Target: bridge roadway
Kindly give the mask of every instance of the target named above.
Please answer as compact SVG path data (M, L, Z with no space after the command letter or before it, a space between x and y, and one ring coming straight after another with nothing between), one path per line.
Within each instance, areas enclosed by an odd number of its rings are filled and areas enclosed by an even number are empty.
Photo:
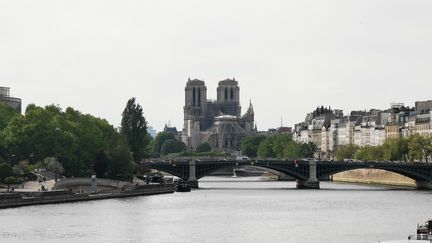
M260 160L243 161L220 159L177 159L175 160L168 160L146 161L139 164L145 168L153 169L171 174L189 182L193 187L198 188L198 180L203 177L210 175L211 173L224 168L232 168L244 166L255 166L270 171L275 171L293 177L297 180L297 188L304 189L319 189L319 181L323 178L327 178L331 175L341 172L356 169L368 168L379 169L394 172L405 176L415 180L418 189L432 189L432 164L412 163L374 162L375 161L361 162L344 162L322 161L286 160L278 160L274 159Z

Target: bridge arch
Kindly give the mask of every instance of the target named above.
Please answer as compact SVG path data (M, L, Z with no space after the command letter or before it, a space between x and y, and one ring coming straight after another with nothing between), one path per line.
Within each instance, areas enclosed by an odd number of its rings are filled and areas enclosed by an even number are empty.
M354 165L350 164L342 164L338 165L337 164L333 166L328 166L325 168L321 168L318 164L317 173L318 178L328 177L329 176L342 172L350 171L358 169L375 169L387 171L395 173L406 177L416 181L430 181L432 175L430 172L426 173L420 168L412 167L408 167L404 165L398 166L391 165L385 164L369 164L371 163Z
M300 173L296 171L287 169L288 168L283 168L269 164L268 165L262 164L251 165L250 163L238 163L238 162L234 164L233 163L229 163L223 164L224 163L210 165L198 168L197 169L196 177L197 179L198 180L206 176L208 176L214 172L218 170L229 168L239 168L247 166L258 168L271 173L279 176L283 176L287 175L292 177L296 179L306 180L308 178L307 175Z

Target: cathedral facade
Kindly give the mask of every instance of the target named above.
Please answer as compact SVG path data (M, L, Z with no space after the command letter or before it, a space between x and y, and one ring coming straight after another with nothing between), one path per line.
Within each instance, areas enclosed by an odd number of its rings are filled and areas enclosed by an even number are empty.
M208 142L214 150L236 150L242 137L255 134L257 129L254 125L254 112L251 102L246 113L242 117L240 102L240 90L238 83L235 79L227 79L219 82L217 90L217 101L207 100L207 88L204 81L196 79L192 80L188 79L185 89L184 122L182 133L182 141L187 145L189 149L196 149L201 143Z

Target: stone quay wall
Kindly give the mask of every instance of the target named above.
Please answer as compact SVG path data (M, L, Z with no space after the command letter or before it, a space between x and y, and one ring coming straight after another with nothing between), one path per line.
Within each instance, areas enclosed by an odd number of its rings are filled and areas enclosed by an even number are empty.
M376 169L356 169L358 170L345 171L332 176L334 182L348 182L357 183L374 184L378 184L399 186L416 187L415 181L407 177L392 172Z
M0 193L0 208L9 208L35 205L52 204L74 202L81 201L98 200L114 198L129 197L162 194L174 192L174 184L154 184L152 185L142 185L134 187L126 191L111 193L98 193L94 194L82 193L75 193L70 190L66 191L51 191L41 192L19 193L18 192L12 193Z
M69 189L74 192L78 192L91 193L91 178L87 177L85 178L69 178L61 180L55 183L52 189L55 190ZM132 182L107 179L98 178L96 179L97 189L98 192L121 188L130 187L134 184L130 183Z

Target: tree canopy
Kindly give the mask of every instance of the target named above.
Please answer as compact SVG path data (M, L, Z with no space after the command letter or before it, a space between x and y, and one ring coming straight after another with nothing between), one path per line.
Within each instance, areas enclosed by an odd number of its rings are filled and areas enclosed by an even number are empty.
M0 142L1 140L0 153L3 158L13 158L17 162L23 160L27 160L31 164L49 157L55 157L63 166L65 175L70 176L88 176L94 173L94 164L96 160L96 155L103 150L110 163L114 163L113 159L118 146L122 137L106 120L100 119L89 115L83 114L69 107L64 112L60 107L52 105L44 107L40 107L33 105L29 105L26 110L24 115L15 116L0 133ZM132 161L127 160L127 155L125 160L115 161L117 163L125 163L127 168L129 166L133 167ZM129 147L126 141L126 147L123 149L124 153L130 153ZM106 176L115 176L115 175L107 173Z
M137 162L146 157L147 147L149 142L147 134L147 123L144 117L142 107L136 102L135 98L128 99L128 101L124 110L122 114L121 127L121 132L126 138L133 154L133 159Z
M240 149L242 154L252 158L257 157L258 148L259 144L267 137L261 135L257 135L255 136L248 136L241 139Z
M262 158L271 158L273 157L281 159L282 158L304 158L313 157L316 147L313 143L298 143L293 140L291 135L283 134L275 134L277 135L270 136L266 138L259 144L258 149L257 155Z
M186 150L186 146L183 142L173 139L168 139L162 144L161 149L160 151L161 155L166 155L172 153L177 153L182 152Z
M161 154L161 149L163 144L166 140L175 139L174 134L173 134L169 132L159 132L153 142L153 153L157 155Z
M210 152L212 151L212 147L211 146L208 142L205 142L201 144L197 147L196 152Z

